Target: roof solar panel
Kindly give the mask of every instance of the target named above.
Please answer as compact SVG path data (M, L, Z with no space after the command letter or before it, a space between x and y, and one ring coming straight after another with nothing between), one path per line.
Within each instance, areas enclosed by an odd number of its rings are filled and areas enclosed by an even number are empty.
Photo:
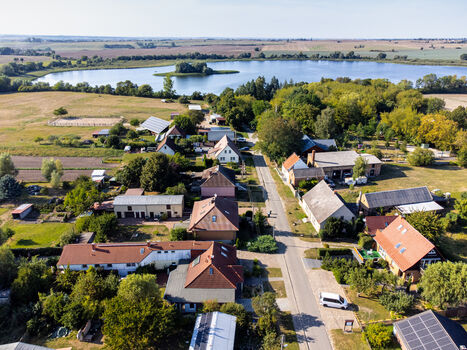
M419 347L411 348L411 350L425 350L423 346L417 346Z
M404 336L407 341L411 341L415 339L418 339L417 335L415 333L411 333L409 334L404 334Z
M420 346L422 345L421 341L419 339L415 339L413 340L408 342L408 343L410 347L411 348L415 347Z
M400 322L402 323L398 324L399 328L402 329L411 328L411 327L408 321L404 321L406 322Z
M442 329L439 324L434 324L436 325L428 326L427 328L429 331L433 333L441 330L442 332Z
M442 330L436 330L438 331L434 332L431 333L433 337L437 340L446 336L444 331Z
M441 348L443 350L458 350L458 347L452 344L452 343L447 345L446 345Z
M442 346L443 345L449 344L451 343L451 339L445 335L443 337L437 338L437 343Z
M430 335L426 335L428 336L419 337L420 341L424 344L431 342L435 341L434 340L434 338Z
M418 337L421 337L431 334L425 327L424 329L422 329L417 333Z
M424 346L426 350L435 350L439 349L439 348L436 342L432 341L434 342L426 343L424 343Z
M423 324L414 324L416 325L412 325L414 330L418 332L417 333L421 330L426 329L425 325Z
M424 321L427 326L429 327L435 325L437 325L439 328L439 324L437 320L433 318L425 321Z
M409 321L411 325L419 324L422 323L422 319L421 321L420 317L416 317L412 319L407 320Z
M427 314L423 314L419 316L418 317L424 321L431 319L433 320L434 318L432 314L430 313L425 313Z

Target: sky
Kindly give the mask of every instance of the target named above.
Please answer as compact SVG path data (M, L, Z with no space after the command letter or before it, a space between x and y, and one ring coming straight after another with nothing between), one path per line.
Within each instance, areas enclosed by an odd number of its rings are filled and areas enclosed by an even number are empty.
M213 37L246 38L413 38L422 37L426 38L467 37L467 0L265 0L78 0L17 0L4 2L1 7L0 34L52 35L114 36L137 37Z

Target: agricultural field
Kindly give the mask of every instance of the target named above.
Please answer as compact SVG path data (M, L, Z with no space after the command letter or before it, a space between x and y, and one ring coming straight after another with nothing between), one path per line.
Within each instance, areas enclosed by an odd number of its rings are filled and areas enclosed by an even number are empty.
M30 170L29 169L25 170L19 170L16 176L16 180L30 183L34 182L36 183L49 182L42 176L41 170L34 169ZM80 176L91 176L93 170L69 170L67 169L63 171L63 176L61 177L61 181L72 181L76 180Z
M467 107L467 94L425 94L424 97L428 98L433 97L443 99L445 102L445 108L450 111L451 111L458 107L458 106L462 106Z
M0 55L0 65L6 63L15 62L15 59L19 59L17 60L23 59L22 63L31 62L46 62L51 61L51 57L45 56L31 56L11 55ZM17 62L21 63L21 60Z
M59 127L49 126L48 122L54 118L53 110L60 107L67 109L69 116L98 118L107 117L118 117L123 116L127 121L136 118L142 121L152 115L169 120L171 112L184 112L186 107L177 103L162 103L159 99L79 93L71 92L35 92L33 93L26 93L4 94L0 95L0 151L7 151L15 155L46 156L112 156L121 155L123 151L97 147L81 148L62 147L50 144L39 144L33 140L37 137L41 137L45 139L49 136L77 135L84 139L92 139L92 132L102 129L102 127Z

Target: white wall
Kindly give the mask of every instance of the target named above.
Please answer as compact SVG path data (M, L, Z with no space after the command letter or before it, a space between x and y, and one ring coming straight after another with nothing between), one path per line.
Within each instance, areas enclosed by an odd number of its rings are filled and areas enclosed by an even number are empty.
M162 153L168 155L172 155L172 157L175 153L171 148L166 145L165 145L157 152Z
M172 217L182 217L183 213L183 205L179 204L175 205L174 204L170 205L170 209L167 209L166 204L162 205L131 205L132 209L131 212L138 213L144 212L147 219L150 217L150 213L153 212L157 216L161 215L161 213L165 213L170 212ZM125 218L124 213L129 211L128 209L128 205L114 205L114 212L117 216L117 212L121 212L122 218Z
M217 157L217 158L222 164L230 162L234 162L237 163L239 162L239 158L237 154L228 146L226 146L222 152L221 151Z

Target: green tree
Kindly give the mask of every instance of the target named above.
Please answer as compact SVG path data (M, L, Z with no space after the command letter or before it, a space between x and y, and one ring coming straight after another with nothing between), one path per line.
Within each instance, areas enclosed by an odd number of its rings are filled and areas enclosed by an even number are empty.
M335 113L333 109L328 107L321 111L320 115L318 115L314 124L314 134L319 138L325 139L332 138L336 135L337 131L336 123L334 119Z
M466 192L464 192L460 199L456 200L456 202L454 208L459 212L459 216L464 219L467 219L467 198L463 197Z
M344 230L345 232L346 225L345 221L340 218L330 217L326 222L323 228L323 229L320 230L319 234L322 240L327 240L332 239L338 237L344 237L345 235Z
M392 327L385 326L381 323L372 323L367 326L362 336L366 337L371 346L376 349L383 349L387 347L391 344L392 340Z
M68 112L64 107L60 107L56 109L53 112L54 115L59 116L68 114Z
M302 134L298 125L295 120L287 120L278 116L273 112L267 110L259 119L257 130L259 141L257 144L260 149L269 157L275 160L287 157L294 152L300 150L301 144Z
M73 190L69 191L65 197L64 204L67 208L77 215L82 213L89 209L95 202L100 202L102 198L100 193L97 189L93 182L89 178L83 181L77 181Z
M139 126L140 124L140 120L136 118L134 118L130 120L130 125L134 126L135 127Z
M174 119L174 124L184 131L185 131L186 134L191 135L196 134L196 124L197 126L196 120L195 120L191 117L187 115L176 115Z
M81 273L77 271L73 271L68 267L64 269L62 273L57 274L56 280L55 282L56 290L70 295L75 285L77 280Z
M188 235L186 229L182 228L172 228L170 232L170 240L173 241L179 241L186 240Z
M399 314L403 314L411 308L414 302L414 298L412 295L408 294L403 291L397 291L395 292L386 292L381 295L379 299L380 303L389 311L395 312Z
M92 216L92 219L89 224L89 231L95 232L95 236L94 241L97 242L105 242L115 234L118 228L118 222L116 217L114 213L107 213L97 216Z
M275 294L271 292L267 292L252 298L252 306L254 311L257 315L261 317L267 315L277 315L279 311L278 304L277 306Z
M22 188L21 186L12 175L4 175L4 176L0 178L0 201L7 199L11 199L15 197L17 197L21 195Z
M0 227L0 246L4 244L8 239L12 237L15 233L11 228L7 227Z
M14 304L23 304L38 301L38 292L46 292L50 286L53 280L53 277L49 267L47 266L45 261L37 259L37 257L33 257L31 261L23 261L18 270L17 276L11 286L11 299Z
M0 178L6 175L16 176L17 172L17 170L14 165L13 161L10 154L8 153L0 153Z
M48 295L43 293L39 293L39 298L42 308L42 314L50 320L52 320L55 324L59 324L65 312L65 307L70 301L68 295L61 292L52 292Z
M417 230L425 237L432 242L437 243L441 237L445 232L445 226L439 215L431 211L427 212L419 211L420 212L415 212L409 215L407 215L406 220Z
M42 161L41 172L44 177L45 178L50 182L52 177L52 173L55 172L61 177L63 174L63 169L61 161L59 159L55 160L52 158L44 158Z
M467 166L467 146L462 148L457 152L457 161L459 166L462 167L466 168Z
M173 167L170 162L169 157L164 154L160 153L153 153L148 159L142 169L141 179L141 186L147 191L153 191L164 192L167 187L171 185L176 181L178 177L176 173L174 172Z
M360 156L355 161L355 163L353 169L353 174L352 176L353 180L357 179L357 178L365 175L366 174L366 170L368 163L368 162L364 157Z
M434 160L434 155L432 151L428 149L422 149L424 148L417 147L416 149L407 156L407 161L408 161L410 165L417 166L425 166L433 164Z
M7 247L2 246L4 247L0 247L0 289L8 288L13 280L14 280L17 274L17 266L15 262L15 258L11 250Z
M467 303L467 290L465 287L467 284L467 264L462 262L447 262L440 262L428 265L423 274L419 285L422 290L422 297L431 304L442 309L453 307Z
M171 98L175 97L176 92L173 87L174 85L170 74L167 74L164 79L163 84L164 97Z
M159 287L156 282L156 276L151 274L132 274L123 279L118 288L117 296L125 300L136 302L149 298L156 298L156 299L160 297L160 292Z
M363 293L369 296L373 296L377 290L377 286L373 277L366 269L359 267L353 269L349 272L348 279L350 286L354 289L359 293Z
M231 302L227 302L229 303L222 304L219 311L230 315L236 316L236 322L238 326L239 327L243 329L247 328L249 324L249 316L243 305L237 303Z
M60 187L61 181L61 174L55 170L51 173L50 183L52 187L52 188L57 189Z
M271 331L267 333L266 333L262 341L262 345L261 349L264 350L280 350L281 348L280 342L275 331Z
M141 186L140 179L144 165L146 164L146 159L141 157L133 158L129 163L119 170L117 172L116 176L118 181L122 184L128 188L139 187Z
M206 300L203 302L202 311L204 313L219 311L220 309L220 305L215 298L211 300Z
M123 122L119 122L113 126L112 127L109 131L110 134L113 135L122 136L127 134L128 130L123 124Z
M105 147L110 148L119 149L121 146L121 142L119 136L115 135L109 135L105 140Z
M176 186L168 187L167 188L165 192L165 194L170 195L185 195L187 192L187 190L183 182L179 182Z

